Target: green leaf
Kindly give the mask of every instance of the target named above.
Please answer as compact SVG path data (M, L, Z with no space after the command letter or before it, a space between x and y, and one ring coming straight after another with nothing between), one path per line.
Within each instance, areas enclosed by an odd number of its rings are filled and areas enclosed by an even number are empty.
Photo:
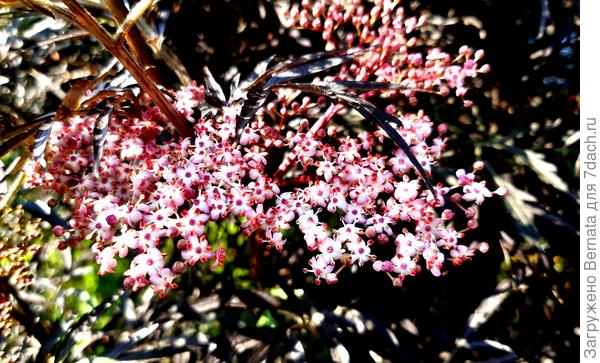
M278 323L270 312L269 310L265 310L261 315L256 323L256 327L262 328L263 327L276 328L278 327Z
M276 297L282 300L287 300L288 298L287 294L285 292L282 288L278 287L277 287L270 289L269 292L272 296Z

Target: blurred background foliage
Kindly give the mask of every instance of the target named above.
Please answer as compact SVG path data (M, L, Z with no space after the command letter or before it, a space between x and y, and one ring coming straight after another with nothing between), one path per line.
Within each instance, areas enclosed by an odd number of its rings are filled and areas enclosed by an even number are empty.
M88 245L58 252L48 221L59 224L69 211L41 191L19 189L19 174L12 172L22 153L16 150L3 156L0 177L3 211L0 226L0 320L2 359L18 361L91 361L94 356L117 360L164 361L295 361L412 362L513 361L552 362L573 361L578 354L579 126L579 5L577 1L541 0L509 1L423 0L403 2L409 13L427 13L430 19L421 31L426 40L453 54L464 44L484 50L492 71L474 82L468 96L476 106L466 110L458 100L433 98L419 105L438 123L446 123L451 131L447 155L434 177L442 179L477 160L486 161L486 180L510 189L509 197L488 202L481 211L480 227L473 239L490 242L490 252L437 278L424 274L396 288L374 271L345 272L337 285L317 287L302 271L308 258L298 243L288 243L281 255L244 242L234 224L211 225L208 236L233 251L223 267L212 273L201 268L184 275L179 288L162 300L145 293L125 292L118 274L99 277ZM202 66L207 65L220 80L228 80L237 71L246 74L256 63L273 54L288 56L313 52L324 47L319 35L303 30L283 29L278 14L287 2L275 0L223 1L160 1L157 8L146 20L156 37L156 64L165 85L176 87L188 78L201 80ZM20 123L56 109L74 80L94 78L112 57L84 32L24 8L9 6L0 9L0 110ZM0 132L7 128L8 119L3 117ZM94 15L103 20L101 8Z

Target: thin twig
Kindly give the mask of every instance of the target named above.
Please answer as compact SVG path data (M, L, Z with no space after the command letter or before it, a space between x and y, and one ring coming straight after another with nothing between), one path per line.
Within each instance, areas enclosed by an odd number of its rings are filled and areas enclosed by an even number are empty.
M119 47L123 37L142 66L149 74L154 81L160 83L160 77L154 64L154 60L149 49L147 44L138 28L135 26L136 22L153 2L152 0L146 0L137 4L129 15L122 0L106 0L105 2L111 13L119 26L116 35L115 45Z

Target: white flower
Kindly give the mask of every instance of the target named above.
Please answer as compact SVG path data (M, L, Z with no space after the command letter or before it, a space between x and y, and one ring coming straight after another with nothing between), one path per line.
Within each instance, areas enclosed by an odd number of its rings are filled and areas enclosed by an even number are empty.
M358 264L361 266L366 262L370 260L371 255L370 254L371 251L369 246L366 245L364 241L360 240L355 240L357 241L352 241L347 243L346 245L351 253L352 263L358 261Z
M478 205L482 204L485 199L491 197L492 193L489 191L485 185L485 181L481 182L475 182L469 185L465 185L463 188L463 194L462 198L467 201L475 201Z

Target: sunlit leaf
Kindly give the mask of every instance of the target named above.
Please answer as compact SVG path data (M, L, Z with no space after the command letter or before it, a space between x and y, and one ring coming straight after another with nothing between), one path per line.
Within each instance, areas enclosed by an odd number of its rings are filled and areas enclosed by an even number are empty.
M555 188L564 192L568 192L568 187L566 183L558 176L557 171L557 167L553 164L546 161L544 155L540 153L535 152L531 150L524 150L525 157L526 161L533 170L537 173L541 180L555 187Z
M47 142L51 134L53 125L55 120L52 114L45 122L41 124L35 136L33 146L33 157L35 161L39 163L43 166L45 166L45 162L44 159Z
M259 318L256 323L256 327L262 328L263 327L275 328L279 325L277 321L270 312L269 310L264 310L260 317Z

